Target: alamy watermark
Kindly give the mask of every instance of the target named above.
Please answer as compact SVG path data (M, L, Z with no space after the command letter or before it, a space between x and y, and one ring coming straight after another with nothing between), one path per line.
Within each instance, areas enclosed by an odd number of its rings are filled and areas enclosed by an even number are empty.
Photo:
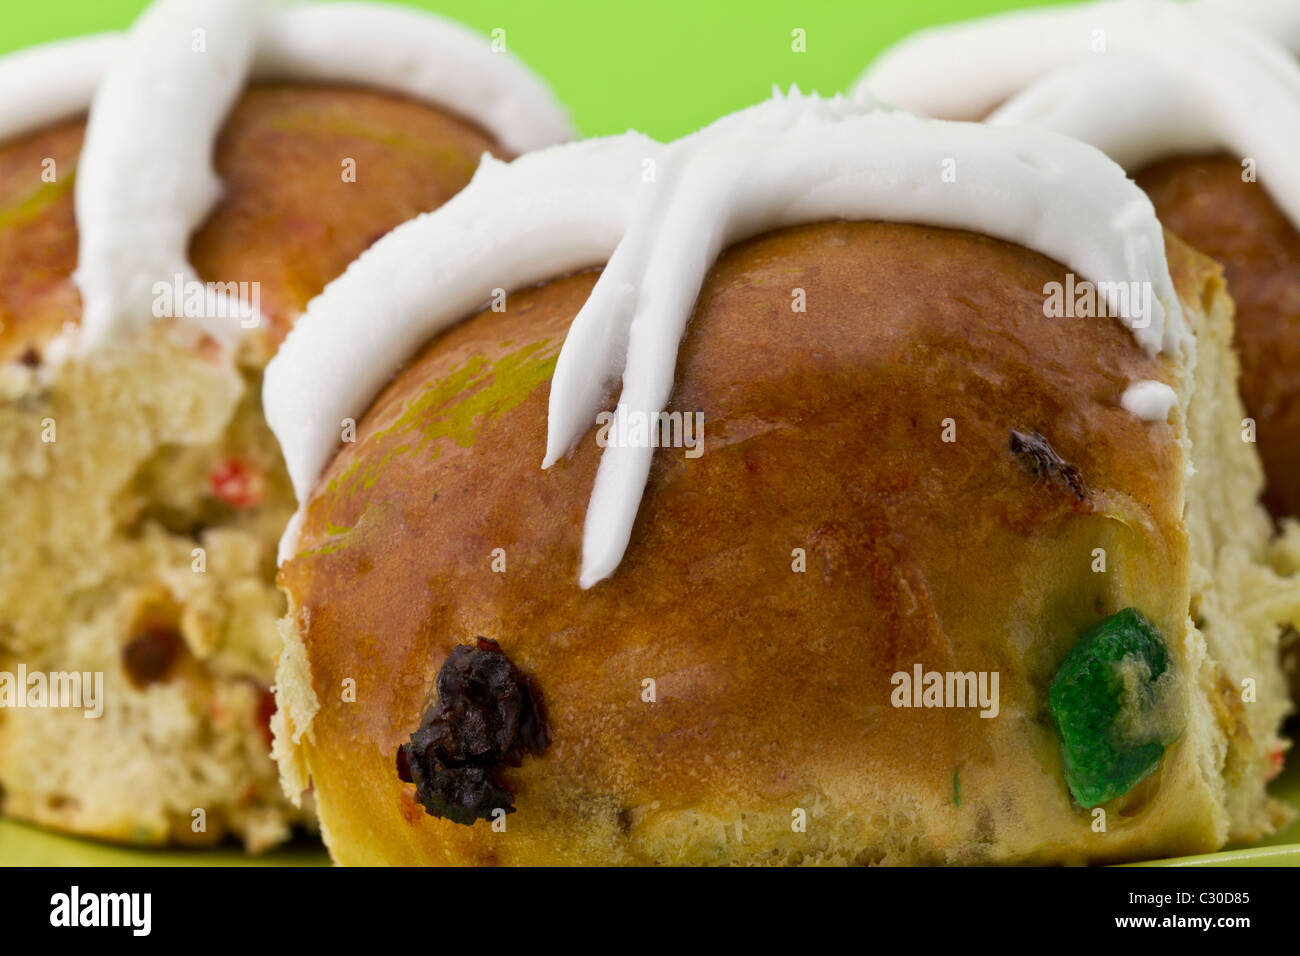
M72 885L67 893L55 893L50 899L51 910L49 920L51 926L57 928L128 928L138 937L151 935L152 894L148 892L82 892L78 885Z
M84 718L97 719L103 715L103 672L27 671L26 665L19 663L16 672L0 671L0 708L63 708L82 709Z
M614 412L600 412L596 418L597 427L596 442L599 447L683 448L685 457L691 459L700 457L704 449L704 414L700 411L683 413L662 411L654 413L627 410L621 407Z
M155 318L238 319L242 329L256 328L260 321L260 282L203 282L186 278L178 272L170 282L163 281L155 282L151 288L153 296L152 313Z
M999 672L949 672L925 671L920 663L916 663L910 673L906 671L895 672L891 678L891 705L896 708L978 708L980 718L995 718L999 712Z
M1073 317L1112 317L1128 319L1132 328L1143 329L1149 327L1153 314L1153 295L1151 283L1146 281L1094 282L1077 279L1073 273L1067 273L1064 283L1055 281L1046 283L1043 288L1044 302L1044 316L1050 318Z

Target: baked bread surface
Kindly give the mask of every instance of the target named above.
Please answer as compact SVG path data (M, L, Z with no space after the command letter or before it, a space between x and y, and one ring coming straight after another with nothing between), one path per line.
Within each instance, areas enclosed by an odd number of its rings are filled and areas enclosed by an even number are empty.
M566 460L542 471L549 380L567 328L597 277L582 273L509 295L503 311L484 310L431 342L383 391L325 471L307 507L297 554L280 572L290 603L278 689L277 753L291 793L313 785L328 845L342 864L1104 862L1203 851L1275 821L1258 771L1279 719L1276 630L1241 655L1251 672L1267 672L1273 710L1253 727L1190 618L1193 555L1184 513L1189 437L1177 406L1167 422L1142 421L1119 406L1129 382L1158 379L1185 396L1192 385L1170 358L1149 358L1115 318L1044 316L1044 285L1066 279L1061 265L1026 249L971 233L897 224L832 222L783 230L732 247L704 283L680 356L669 411L704 413L703 455L658 449L630 544L617 573L585 592L577 586L583 517L600 456L593 429ZM1151 776L1105 808L1105 831L1068 796L1046 689L1066 653L1088 627L1125 607L1136 607L1160 629L1180 677L1184 731ZM541 689L552 739L547 751L501 772L517 806L502 832L484 820L467 827L428 815L396 771L395 756L433 700L435 676L454 646L492 638ZM893 674L922 670L999 673L999 710L892 707ZM1216 267L1170 238L1172 272L1193 326L1231 315ZM1039 433L1082 480L1081 489L1011 452L1010 432ZM1224 783L1224 760L1234 748L1242 754L1241 784ZM1198 513L1205 562L1215 561L1208 516ZM1246 456L1244 487L1259 476ZM1229 810L1234 785L1249 793ZM791 309L801 289L807 312Z
M1300 367L1300 234L1258 181L1242 179L1248 173L1239 159L1220 154L1175 157L1150 165L1134 177L1151 199L1163 224L1198 250L1222 263L1236 310L1234 343L1242 364L1240 390L1248 413L1256 419L1259 451L1269 480L1263 498L1274 516L1300 515L1300 398L1294 370Z

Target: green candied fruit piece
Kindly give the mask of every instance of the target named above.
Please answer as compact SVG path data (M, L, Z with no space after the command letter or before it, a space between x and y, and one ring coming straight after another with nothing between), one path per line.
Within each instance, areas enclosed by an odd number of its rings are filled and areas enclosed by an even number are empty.
M1178 682L1159 631L1135 609L1129 607L1101 621L1086 632L1069 652L1053 679L1049 691L1049 707L1060 738L1067 785L1076 802L1088 809L1123 795L1156 768L1166 747L1182 734L1182 711L1179 705Z

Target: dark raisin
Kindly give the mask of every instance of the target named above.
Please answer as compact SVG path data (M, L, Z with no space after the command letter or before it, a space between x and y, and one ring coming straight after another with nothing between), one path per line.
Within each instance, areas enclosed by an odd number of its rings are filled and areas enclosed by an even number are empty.
M430 815L470 826L476 819L491 819L496 811L514 812L513 796L496 776L502 766L519 766L525 754L540 755L549 742L540 695L534 683L513 664L494 640L479 637L474 645L457 645L444 663L436 680L437 700L425 714L419 727L398 750L396 761L398 778L415 784L417 798Z
M138 690L151 684L167 680L183 648L183 638L173 630L159 627L143 630L134 635L126 645L123 652L123 664L128 678Z
M1011 430L1009 434L1009 449L1024 469L1037 477L1045 477L1072 494L1078 502L1088 500L1089 492L1077 468L1062 459L1041 434L1036 432L1027 433Z

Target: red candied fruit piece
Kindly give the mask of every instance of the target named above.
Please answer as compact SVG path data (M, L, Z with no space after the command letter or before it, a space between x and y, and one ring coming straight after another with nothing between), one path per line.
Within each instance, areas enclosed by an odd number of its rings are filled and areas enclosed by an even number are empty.
M276 699L271 689L263 688L260 692L257 715L258 726L263 735L268 751L273 748L273 734L271 728L271 720L277 709Z
M213 470L209 477L210 488L214 496L226 504L237 509L246 509L254 507L262 501L265 492L263 476L259 470L237 459L231 458L224 461Z
M1285 750L1281 744L1275 744L1269 754L1270 768L1266 778L1269 782L1281 774L1285 760Z

